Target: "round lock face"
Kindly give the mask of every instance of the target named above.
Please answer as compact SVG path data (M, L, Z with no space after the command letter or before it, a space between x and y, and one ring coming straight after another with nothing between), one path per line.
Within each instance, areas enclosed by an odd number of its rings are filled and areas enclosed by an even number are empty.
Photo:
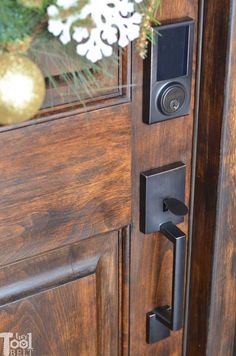
M159 100L159 105L161 110L164 114L169 115L174 114L181 110L185 102L186 97L185 88L179 84L173 84L164 89L160 95Z

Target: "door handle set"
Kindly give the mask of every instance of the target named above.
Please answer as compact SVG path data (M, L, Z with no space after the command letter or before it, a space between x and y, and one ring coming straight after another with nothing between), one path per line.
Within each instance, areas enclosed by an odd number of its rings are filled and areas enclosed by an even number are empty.
M183 320L183 310L184 290L185 270L186 236L176 225L184 221L184 216L188 214L188 209L185 203L185 183L186 167L182 162L179 162L160 168L148 171L141 174L140 196L141 198L140 224L140 230L146 234L157 232L162 233L173 245L173 266L172 289L172 301L171 306L159 306L147 314L147 343L151 344L170 336L170 330L176 331L182 328Z
M174 259L173 266L172 301L172 306L161 306L147 314L147 343L153 343L169 336L171 330L177 330L182 327L185 266L186 236L176 225L184 221L184 216L189 212L185 204L185 164L178 162L168 166L148 171L141 174L141 193L140 230L145 234L160 232L173 244ZM184 20L152 28L155 41L151 44L149 54L144 62L144 84L143 121L149 125L189 114L190 108L193 49L194 29L194 21L190 17Z

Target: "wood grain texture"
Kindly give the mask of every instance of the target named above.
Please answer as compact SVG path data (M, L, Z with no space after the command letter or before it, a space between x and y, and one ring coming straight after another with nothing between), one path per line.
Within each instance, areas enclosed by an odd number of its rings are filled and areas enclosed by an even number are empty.
M2 265L27 257L104 232L117 229L128 224L131 219L131 147L130 113L128 104L90 113L34 126L30 126L0 134L0 187L1 191L0 202L0 242L1 246L0 263Z
M118 355L119 331L118 327L119 321L119 235L117 231L103 236L95 237L47 254L21 261L7 267L0 269L1 288L0 293L0 331L23 334L32 333L34 353L37 356L71 355L90 356L105 355ZM0 349L2 350L2 339L0 340Z
M32 338L33 354L39 356L50 356L54 355L61 356L67 355L72 356L77 353L84 356L97 356L97 342L96 317L97 313L96 306L96 277L92 275L75 282L71 282L69 288L66 284L58 288L50 290L43 293L10 305L0 309L1 317L1 330L9 332L23 334L32 333ZM0 345L1 351L3 348L3 341L1 338ZM90 324L93 319L93 325Z
M175 332L168 338L158 343L151 345L146 344L146 313L157 307L168 303L171 295L172 271L172 250L164 237L159 234L145 235L141 234L139 228L139 190L140 172L159 167L179 161L183 162L187 165L186 196L186 202L189 202L190 186L192 139L194 115L194 79L193 84L191 110L190 115L188 116L149 126L142 123L142 61L135 57L133 63L133 82L138 86L134 89L132 110L133 124L133 205L132 211L133 217L133 232L131 240L131 317L130 333L131 337L130 348L130 356L165 356L169 355L174 356L181 355L183 336L182 331ZM197 22L198 14L198 0L176 0L163 2L161 21L174 21L189 16ZM184 225L180 226L183 231L188 232L188 224L187 219ZM194 69L196 59L194 55Z
M191 270L189 317L187 338L188 344L187 355L206 355L229 356L233 355L234 337L236 314L235 304L236 300L236 266L235 262L236 250L236 223L236 197L235 193L236 181L236 172L235 168L236 156L235 136L236 132L236 86L235 82L236 70L236 1L225 1L211 0L205 2L202 64L199 119L195 204L194 209L193 244Z

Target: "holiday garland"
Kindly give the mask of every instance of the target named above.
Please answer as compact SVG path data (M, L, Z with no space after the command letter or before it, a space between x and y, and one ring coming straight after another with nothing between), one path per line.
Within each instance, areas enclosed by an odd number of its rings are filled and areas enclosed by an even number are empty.
M145 58L148 42L151 38L151 23L157 24L156 13L160 5L160 0L1 0L0 5L0 124L10 124L30 119L37 113L43 102L45 94L45 77L51 86L56 86L55 82L46 63L50 63L60 69L60 79L75 88L81 86L91 95L96 80L93 73L101 72L106 74L107 70L106 60L116 61L117 57L114 51L114 45L124 48L131 42L137 38L136 47L141 57ZM71 55L80 57L80 64L69 77L66 73L71 61ZM38 69L42 56L44 60L43 68Z

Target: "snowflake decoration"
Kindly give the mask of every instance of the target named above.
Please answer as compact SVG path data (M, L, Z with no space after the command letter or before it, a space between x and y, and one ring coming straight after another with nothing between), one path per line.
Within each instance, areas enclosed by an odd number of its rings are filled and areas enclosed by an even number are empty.
M72 8L78 4L78 0L57 0L57 6L53 5L49 6L47 11L49 16L48 29L54 36L59 36L60 41L64 44L68 43L73 39L78 43L76 50L79 55L87 57L90 61L95 62L105 57L111 56L113 51L112 45L118 42L119 47L126 47L130 42L139 37L140 29L140 24L142 20L142 15L134 10L134 1L139 4L144 0L98 0L90 0L89 4L85 5L79 14L75 14L68 16L66 20L60 18L60 11L59 7L65 10ZM78 19L84 20L90 15L95 27L88 29L84 27L72 26Z

